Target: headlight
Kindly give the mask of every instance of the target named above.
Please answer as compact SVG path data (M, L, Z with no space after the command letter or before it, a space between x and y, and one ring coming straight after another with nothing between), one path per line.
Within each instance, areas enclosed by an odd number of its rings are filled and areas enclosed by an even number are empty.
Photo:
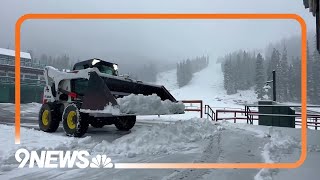
M118 70L118 65L117 64L113 64L113 66L114 70Z
M100 62L100 60L95 59L92 61L92 65L96 65L95 64Z

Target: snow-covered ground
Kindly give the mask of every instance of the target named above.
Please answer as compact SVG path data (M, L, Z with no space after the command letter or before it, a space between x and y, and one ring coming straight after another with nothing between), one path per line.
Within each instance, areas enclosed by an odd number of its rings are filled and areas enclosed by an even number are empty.
M97 140L93 132L89 128L89 135L83 138L73 138L64 136L62 130L52 134L47 133L32 129L22 128L22 137L20 145L14 145L14 127L0 124L1 149L0 154L0 179L18 178L33 179L44 178L71 179L99 179L107 177L111 179L213 179L282 179L279 177L288 177L292 172L296 175L290 179L302 179L306 177L318 177L319 173L317 169L320 157L320 131L308 130L308 158L302 169L292 170L256 170L239 170L234 169L218 170L211 169L205 170L137 170L128 170L112 169L106 170L82 169L31 169L27 168L17 169L17 163L14 158L14 154L17 149L22 147L31 150L87 150L93 156L97 154L105 154L112 158L112 163L135 162L238 162L294 162L298 160L300 155L300 131L296 129L256 126L244 124L235 124L222 121L218 123L196 118L188 121L180 121L168 123L144 124L139 124L128 134L124 134L113 140L103 139ZM106 137L111 131L116 131L114 127L103 128ZM306 175L303 170L308 171Z
M246 162L250 163L269 162L294 162L298 160L300 155L300 142L301 130L297 129L236 124L224 121L212 122L204 118L200 120L198 112L188 112L182 115L138 116L136 126L129 132L117 131L113 125L98 129L90 127L87 134L82 138L66 137L60 127L56 133L46 133L37 130L37 118L39 109L41 105L36 103L21 105L22 120L21 145L14 145L14 126L0 125L0 179L128 179L218 179L254 179L258 180L281 179L317 179L320 175L318 168L320 164L320 131L308 130L308 158L300 168L291 170L285 169L209 169L199 170L181 169L137 170L115 169L48 169L30 168L16 169L18 165L14 158L14 154L17 149L22 147L31 150L87 150L93 156L97 154L106 154L111 158L113 163L141 162L145 163L180 162L202 162L221 163L226 162L233 163ZM233 95L227 95L223 88L223 80L220 65L211 63L209 67L195 74L189 85L179 89L176 83L175 69L159 74L157 83L162 84L179 100L201 99L215 109L230 108L242 109L244 103L254 103L257 99L252 91L243 91ZM13 121L14 104L0 104L0 122ZM4 114L5 118L1 119Z

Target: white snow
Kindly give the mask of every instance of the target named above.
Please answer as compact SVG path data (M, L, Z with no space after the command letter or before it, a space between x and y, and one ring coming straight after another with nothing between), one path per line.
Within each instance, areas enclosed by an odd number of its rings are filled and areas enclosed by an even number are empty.
M199 72L195 73L191 81L186 86L179 88L177 82L176 70L172 70L158 74L157 79L157 84L164 85L175 98L179 100L203 100L204 104L208 104L214 109L219 109L228 107L237 108L239 109L244 108L242 104L250 104L258 101L253 89L242 91L238 91L238 93L231 95L227 95L224 89L223 84L223 75L221 69L221 65L214 62L210 62L208 67Z
M12 161L15 151L20 148L25 148L29 150L53 150L57 149L62 150L67 150L82 143L85 140L89 138L89 137L84 138L80 139L69 137L64 136L60 134L52 134L32 129L29 129L21 127L21 144L18 145L14 144L14 126L0 125L0 170L4 168L4 169L8 169L8 162ZM16 162L11 162L15 164L13 167L16 168Z
M132 133L116 140L111 143L107 141L103 141L95 146L92 150L92 154L107 154L114 157L114 156L127 157L131 158L140 155L148 156L152 155L163 154L171 154L182 151L185 153L203 147L199 147L199 142L204 140L209 137L214 135L217 131L217 127L210 121L203 119L194 118L187 121L179 121L167 124L154 124L150 127L147 126L140 128Z
M103 110L96 110L84 109L80 109L80 112L87 113L96 117L100 115L98 114L105 114L118 115L122 114L120 112L120 108L117 106L113 106L110 104L106 106L105 106Z
M245 124L236 124L223 121L217 123L203 119L196 118L188 120L168 123L144 124L143 126L139 125L132 129L131 133L122 136L112 141L104 140L98 141L92 137L78 138L67 137L59 133L47 133L31 129L21 128L22 132L22 145L14 145L14 127L4 125L0 125L0 146L5 148L1 148L0 153L0 172L6 177L17 178L25 176L29 178L34 175L40 175L43 170L39 169L20 169L18 174L17 163L14 159L14 154L17 149L22 147L31 150L86 150L92 155L105 154L112 158L113 163L122 162L143 162L156 161L157 158L165 158L167 163L171 155L182 154L191 159L186 161L192 162L192 158L198 159L200 154L207 154L208 157L215 156L213 152L218 152L222 153L218 161L224 162L222 158L235 157L240 158L246 155L233 150L238 148L243 149L248 149L244 141L234 141L237 143L227 143L237 137L246 137L246 142L248 137L257 137L257 140L251 142L251 148L261 149L260 153L250 157L261 156L263 162L295 162L299 156L300 144L299 140L300 130L296 129L258 126L254 126ZM318 139L320 136L320 132L310 130L311 138L308 142L309 146L308 154L310 153L317 159L309 163L308 167L314 170L318 167L319 163L318 159L320 150L320 145ZM288 173L284 170L261 169L252 179L263 180L273 179L278 177L288 177ZM71 175L76 178L85 177L98 177L90 173L91 169L64 170L65 177ZM225 178L229 177L227 173L222 176L218 176L220 170L207 170L211 173L205 173L207 179L214 179L216 174L218 177ZM210 147L207 143L216 138L220 139ZM53 170L48 175L61 174L61 170ZM166 175L172 174L173 177L180 173L168 171ZM305 167L313 178L317 171L310 171ZM144 174L138 173L132 176L141 178ZM257 146L261 142L267 142L261 147ZM303 172L300 172L297 177L303 177ZM81 175L79 172L89 172ZM222 136L228 134L232 136ZM123 173L128 172L124 169Z
M118 97L117 101L120 107L120 111L123 113L130 114L153 115L172 114L176 114L183 113L185 107L183 103L181 102L171 102L170 100L166 100L162 101L160 97L155 94L149 95L150 96L145 96L140 94L136 95L132 94L119 99Z
M37 103L34 102L34 103L21 104L20 107L21 112L21 116L28 116L30 114L34 114L36 112L38 113L42 105L43 104ZM1 108L4 110L11 112L11 113L15 113L15 105L10 103L1 103Z
M93 114L105 113L114 115L125 114L148 115L155 115L176 114L183 113L184 111L184 104L181 102L172 102L169 100L162 101L160 97L155 94L145 96L141 94L136 95L132 94L129 95L122 98L117 98L117 102L119 106L120 107L113 106L110 104L105 107L104 110L98 111L100 110L92 110L82 109L79 111L83 112Z
M0 48L0 54L4 55L11 56L15 57L15 52L14 50L8 49ZM22 52L20 52L20 57L22 58L31 59L31 57L30 53Z

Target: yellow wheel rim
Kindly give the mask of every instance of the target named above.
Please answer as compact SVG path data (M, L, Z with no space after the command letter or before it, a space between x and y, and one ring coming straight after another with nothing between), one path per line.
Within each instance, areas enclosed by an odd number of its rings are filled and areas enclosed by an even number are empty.
M49 110L44 110L46 111L43 111L42 117L42 121L43 125L47 126L49 123Z
M76 127L76 123L75 125L74 118L76 117L77 113L75 111L71 111L68 113L67 120L67 124L70 129L75 129Z

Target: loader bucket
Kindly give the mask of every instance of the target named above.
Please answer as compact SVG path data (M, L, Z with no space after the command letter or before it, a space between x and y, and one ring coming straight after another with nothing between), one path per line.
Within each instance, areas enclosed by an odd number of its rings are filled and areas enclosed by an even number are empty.
M117 106L118 104L115 98L120 98L131 94L135 94L150 95L155 94L161 98L161 100L169 100L173 102L177 102L176 100L168 91L164 86L159 86L132 80L119 77L116 76L112 77L106 77L100 76L95 72L91 72L90 76L86 90L83 95L83 103L80 109L97 110L102 110L108 105Z
M84 94L83 98L83 102L81 108L81 109L98 110L102 110L106 107L105 106L110 104L113 106L118 105L117 102L102 78L95 72L91 72L90 77L88 82L88 86Z
M153 85L148 83L144 83L142 82L124 79L119 78L117 77L113 78L109 77L102 77L105 82L105 83L109 88L110 89L112 94L120 97L125 96L131 94L139 94L148 95L157 94L163 101L165 100L169 100L173 102L177 102L177 101L168 91L164 86Z

